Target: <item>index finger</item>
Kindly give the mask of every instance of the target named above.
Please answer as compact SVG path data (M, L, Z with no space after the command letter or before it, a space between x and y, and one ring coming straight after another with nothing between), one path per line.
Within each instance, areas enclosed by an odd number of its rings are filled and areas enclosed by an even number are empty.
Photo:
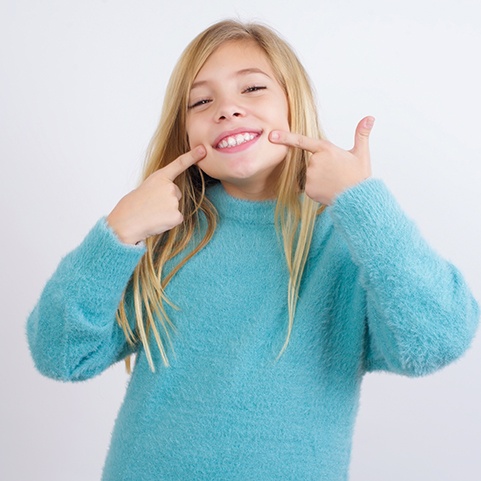
M172 181L179 175L200 160L205 157L206 153L206 149L201 145L190 151L183 154L161 169L166 178Z
M270 141L277 144L281 144L298 148L314 153L319 151L322 149L324 141L319 139L313 139L304 135L291 132L283 131L272 131L269 137Z

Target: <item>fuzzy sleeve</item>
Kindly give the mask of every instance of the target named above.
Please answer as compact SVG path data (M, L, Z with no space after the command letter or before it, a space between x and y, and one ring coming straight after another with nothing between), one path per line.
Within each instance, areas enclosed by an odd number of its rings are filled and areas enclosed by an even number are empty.
M27 321L27 338L35 365L42 374L55 379L76 381L93 377L101 372L117 360L128 354L129 349L123 332L116 322L115 315L124 290L137 264L145 251L143 247L123 245L117 238L104 219L100 219L81 244L61 261L57 269L46 285L37 304Z
M334 224L346 241L353 260L359 269L361 282L366 294L367 339L366 366L367 370L386 370L413 376L428 374L448 364L463 354L472 341L478 324L479 308L459 271L452 265L437 255L421 237L415 225L405 216L393 196L380 180L369 179L339 195L330 210Z

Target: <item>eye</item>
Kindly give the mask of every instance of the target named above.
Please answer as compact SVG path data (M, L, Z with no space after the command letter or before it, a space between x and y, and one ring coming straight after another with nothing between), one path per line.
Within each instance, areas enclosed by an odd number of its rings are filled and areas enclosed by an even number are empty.
M192 109L199 106L205 105L211 102L211 100L209 99L202 99L190 105L188 105L188 109Z
M260 90L264 90L268 87L264 86L259 86L256 85L248 87L242 91L242 93L246 93L255 92Z

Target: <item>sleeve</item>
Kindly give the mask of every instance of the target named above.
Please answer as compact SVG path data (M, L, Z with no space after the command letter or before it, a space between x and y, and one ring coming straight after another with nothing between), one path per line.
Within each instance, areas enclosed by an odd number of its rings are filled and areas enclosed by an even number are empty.
M404 214L390 192L380 180L368 179L338 196L331 208L331 215L335 226L347 243L353 262L359 267L360 279L366 298L367 333L366 370L386 370L410 376L425 375L443 367L463 354L472 341L478 324L479 308L459 271L452 265L437 255L421 237L416 227Z
M47 283L36 306L27 321L27 339L35 365L40 372L49 377L65 381L77 381L90 378L100 373L113 363L129 354L129 348L124 335L115 318L116 312L123 293L135 268L145 251L144 247L126 245L121 243L107 224L105 219L100 219L79 246L64 258L51 278Z

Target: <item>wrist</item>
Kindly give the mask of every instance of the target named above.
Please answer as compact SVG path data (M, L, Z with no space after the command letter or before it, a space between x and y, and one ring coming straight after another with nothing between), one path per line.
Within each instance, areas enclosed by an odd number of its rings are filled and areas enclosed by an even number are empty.
M111 211L113 212L107 216L106 221L108 225L113 232L121 243L131 245L136 245L145 240L144 239L131 229L127 223L123 222L115 216L115 211Z

